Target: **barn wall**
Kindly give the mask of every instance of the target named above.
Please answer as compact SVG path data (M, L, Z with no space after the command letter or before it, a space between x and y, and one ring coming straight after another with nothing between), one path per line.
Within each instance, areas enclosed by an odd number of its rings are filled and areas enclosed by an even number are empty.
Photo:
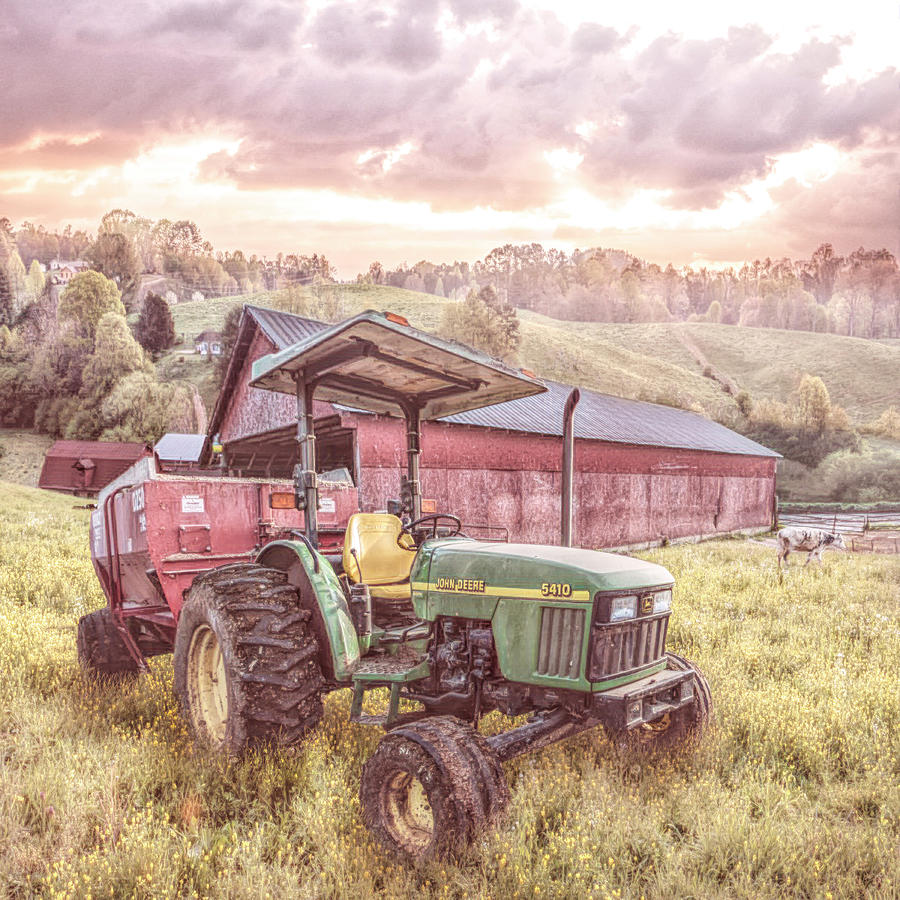
M225 443L291 424L296 422L296 400L288 395L253 388L249 385L253 362L262 356L275 351L275 346L259 329L254 337L243 363L220 428L220 439Z
M284 427L296 428L296 398L291 395L250 387L253 362L277 349L262 331L258 330L251 343L238 377L220 428L220 439L224 444ZM314 411L317 416L334 415L331 405L315 401Z
M587 547L615 547L661 540L769 527L775 487L775 462L773 458L635 446L580 440L576 442L576 542ZM561 438L438 423L426 423L423 430L422 496L437 500L437 509L457 512L465 522L508 527L513 541L559 542ZM364 511L384 508L387 499L399 497L401 472L406 466L404 426L398 419L344 413L342 423L357 430L360 476L360 508ZM252 340L219 432L224 443L285 427L296 427L295 398L249 387L251 362L276 349L260 330ZM329 405L316 403L316 416L334 413Z
M580 440L576 442L576 541L582 546L611 547L769 526L774 492L775 459L708 452L632 446ZM466 522L509 527L511 540L554 543L560 540L561 442L558 438L428 422L423 430L422 477L423 497L436 499L438 510L454 511ZM405 463L401 422L381 417L358 416L357 422L361 469L360 502L362 510L383 509L387 498L399 496L401 471Z

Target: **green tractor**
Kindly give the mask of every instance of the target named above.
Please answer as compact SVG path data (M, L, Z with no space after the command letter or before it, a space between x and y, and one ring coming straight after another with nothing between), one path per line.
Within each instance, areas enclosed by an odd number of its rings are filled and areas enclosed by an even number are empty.
M290 502L304 513L302 531L263 546L253 562L224 566L196 576L178 615L174 643L176 689L195 736L224 751L237 752L262 741L294 744L318 724L326 691L352 689L351 721L380 726L387 732L362 771L360 798L365 822L383 846L410 862L439 857L501 820L509 797L502 762L598 726L625 747L673 749L698 736L708 721L711 702L707 682L695 665L665 649L674 578L663 567L629 557L570 547L484 542L467 537L453 512L423 513L419 478L421 422L542 392L539 380L468 349L416 331L400 316L367 312L254 363L252 385L296 396L300 452ZM312 411L314 397L354 408L404 416L408 440L401 496L389 511L350 516L342 553L320 553L317 526L318 493ZM528 716L526 723L487 738L478 731L479 719L493 710L509 717ZM387 710L377 715L365 712L367 692L387 688ZM570 398L566 451L571 472L571 414L577 398ZM571 518L571 477L562 504Z

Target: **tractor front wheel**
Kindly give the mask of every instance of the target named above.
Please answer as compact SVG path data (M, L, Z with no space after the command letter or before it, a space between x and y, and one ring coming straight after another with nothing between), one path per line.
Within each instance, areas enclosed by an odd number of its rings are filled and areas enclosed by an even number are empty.
M321 695L323 680L317 659L319 646L308 628L310 613L300 608L296 589L287 582L285 573L253 564L235 564L204 573L194 581L179 617L174 648L175 687L183 713L196 737L214 749L237 754L258 743L273 742L284 746L297 743L319 722L323 711Z
M706 678L694 663L674 653L667 652L667 669L693 672L693 699L688 705L627 731L614 734L613 738L623 750L648 751L652 752L673 750L691 741L699 740L709 723L712 711L711 692Z
M423 720L395 729L382 739L375 753L363 766L360 795L364 821L382 847L405 861L416 863L443 857L466 846L482 832L502 819L509 801L509 789L499 761L484 739L469 725L454 717L442 716Z

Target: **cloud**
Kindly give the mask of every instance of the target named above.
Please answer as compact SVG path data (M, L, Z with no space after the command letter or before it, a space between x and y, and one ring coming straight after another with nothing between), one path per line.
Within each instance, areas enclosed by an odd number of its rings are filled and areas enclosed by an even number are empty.
M393 3L333 2L315 7L273 0L165 1L143 7L94 1L73 7L58 0L8 0L0 41L0 81L7 85L0 111L0 170L79 170L122 164L148 147L190 134L227 134L236 147L212 153L194 166L200 183L229 185L245 192L323 188L365 197L427 203L435 212L487 207L512 211L542 208L556 203L567 180L614 206L641 189L654 189L671 210L708 211L770 175L779 157L825 141L856 160L894 159L900 142L900 95L896 68L853 82L834 77L849 38L811 38L792 52L780 51L774 35L752 24L703 41L671 33L637 44L633 35L593 22L569 28L551 12L529 8L514 0L399 0ZM871 176L887 193L891 163L873 163L870 170L856 163L824 185L777 189L781 229L796 215L800 230L813 225L826 201L847 212L849 228L869 228L892 211L867 189ZM559 159L582 160L576 168L552 164Z

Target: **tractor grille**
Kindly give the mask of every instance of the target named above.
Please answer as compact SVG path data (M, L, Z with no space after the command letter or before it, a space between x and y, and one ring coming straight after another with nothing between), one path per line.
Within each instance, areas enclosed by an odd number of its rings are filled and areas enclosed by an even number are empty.
M542 611L537 670L537 674L541 675L576 679L580 676L585 619L588 611L584 609L561 608L545 606Z
M589 653L588 680L599 681L614 675L631 671L648 665L663 657L669 614L652 618L638 619L618 624L603 624L595 626Z

